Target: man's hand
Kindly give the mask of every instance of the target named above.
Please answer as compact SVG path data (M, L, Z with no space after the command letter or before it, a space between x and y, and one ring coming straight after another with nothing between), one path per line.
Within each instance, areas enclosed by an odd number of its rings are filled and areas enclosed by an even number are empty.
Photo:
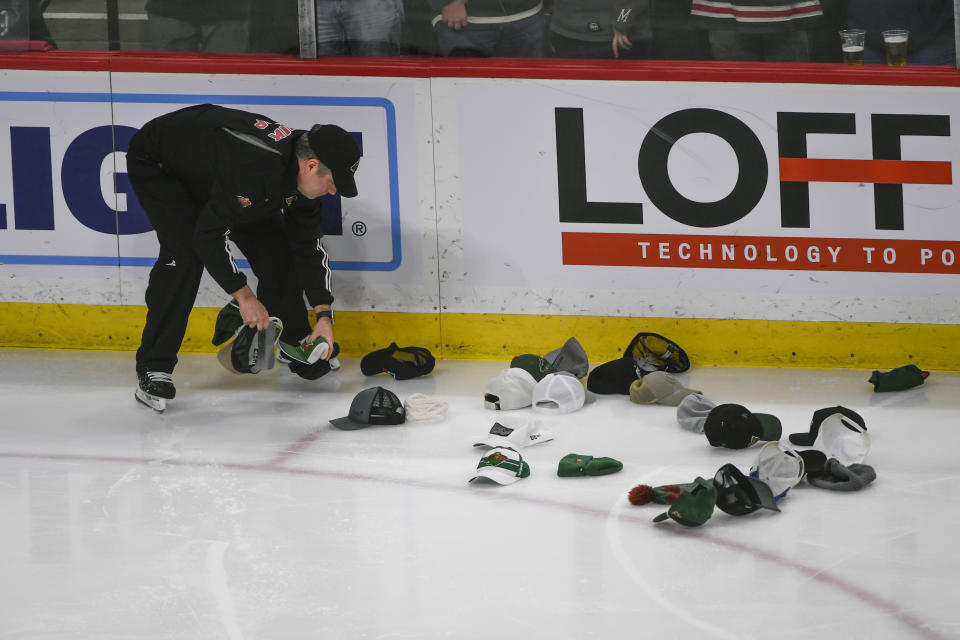
M615 30L612 42L612 49L615 57L620 58L620 50L622 49L626 52L632 48L632 43L625 33Z
M326 317L319 317L307 342L312 343L322 336L326 340L329 347L325 360L329 360L333 352L334 341L332 325L331 319Z
M441 9L441 14L442 20L446 23L448 27L455 30L459 30L467 26L467 13L465 0L454 0Z
M234 298L238 301L239 311L244 325L261 330L266 329L270 324L270 318L267 310L263 304L257 299L247 284L243 288L232 294Z

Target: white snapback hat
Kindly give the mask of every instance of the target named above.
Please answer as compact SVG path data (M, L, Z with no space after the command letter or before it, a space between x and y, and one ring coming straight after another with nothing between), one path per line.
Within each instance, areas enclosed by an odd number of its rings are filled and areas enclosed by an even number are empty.
M842 413L834 413L824 419L821 424L819 432L813 446L824 453L828 459L835 458L843 465L860 464L865 460L870 448L870 440L865 428Z
M516 450L508 447L497 447L487 452L479 462L474 476L470 478L469 483L484 477L502 485L511 484L530 475L530 467Z
M486 386L484 393L484 406L490 409L499 410L508 410L524 408L531 406L533 390L537 383L533 376L524 369L516 368L508 368L500 371Z
M529 418L517 420L510 420L504 419L494 423L483 440L475 443L475 447L485 446L492 447L507 447L518 449L553 440L553 433L540 428L540 421Z
M532 402L534 410L545 413L568 413L580 409L585 403L594 401L595 397L592 393L585 390L582 383L573 375L567 372L547 374L535 387L532 396Z
M766 483L770 488L776 501L781 498L802 479L805 472L805 465L804 458L796 451L778 441L769 441L759 451L756 461L750 470L750 476Z

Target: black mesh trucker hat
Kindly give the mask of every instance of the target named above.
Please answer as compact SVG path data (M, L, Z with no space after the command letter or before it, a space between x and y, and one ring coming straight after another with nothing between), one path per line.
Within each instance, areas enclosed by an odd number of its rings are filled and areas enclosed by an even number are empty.
M394 393L381 387L372 387L364 390L357 394L351 404L348 416L330 420L331 425L343 430L354 430L364 428L371 425L393 425L405 423L405 411L403 405Z

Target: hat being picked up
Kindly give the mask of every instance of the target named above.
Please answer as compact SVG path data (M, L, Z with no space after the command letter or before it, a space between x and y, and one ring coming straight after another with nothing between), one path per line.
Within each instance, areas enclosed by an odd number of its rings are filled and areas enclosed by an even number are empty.
M236 330L234 339L226 344L218 351L217 358L219 363L232 373L241 374L249 373L254 374L274 368L275 362L275 350L283 329L283 323L276 317L270 317L270 323L266 329L261 330L243 325Z
M751 513L761 508L776 511L781 511L777 505L771 489L764 481L744 475L734 464L726 464L719 468L714 477L713 482L717 490L717 507L729 515L740 516Z
M630 387L630 401L639 404L651 404L655 403L672 406L677 406L688 395L701 392L686 387L676 378L671 374L665 371L654 371L633 382Z
M517 451L509 447L496 447L487 452L479 462L474 476L470 478L469 482L484 478L491 480L502 485L511 484L530 475L530 468L528 464Z
M805 474L805 459L796 451L777 441L767 442L760 450L756 460L750 471L750 477L758 479L767 484L771 491L775 500L779 500L785 496L790 489L798 484Z
M598 394L616 394L629 395L631 384L640 378L640 374L633 359L624 357L601 364L594 368L589 374L587 381L587 389Z
M362 153L359 145L353 135L338 126L330 124L316 124L306 134L311 148L321 163L330 169L338 193L343 197L351 198L357 196L358 192L354 175L358 169Z
M816 477L807 478L810 484L819 488L837 491L858 491L877 478L875 471L870 465L858 464L845 465L835 458L827 460L823 473Z
M486 386L484 393L484 406L489 409L500 410L508 410L519 409L531 406L533 391L537 383L531 374L522 368L509 368L501 370Z
M573 412L583 407L585 403L594 401L595 397L593 393L585 390L582 383L573 375L565 372L547 374L535 387L532 394L532 405L535 411L546 413L554 413L559 414Z
M551 366L554 371L566 371L571 373L579 379L585 377L589 370L589 362L584 349L576 338L570 337L561 348L550 352L544 358Z
M359 392L353 399L348 415L344 417L330 420L331 425L343 430L354 430L363 428L373 425L393 425L405 423L405 411L403 405L394 393L382 387L372 387Z
M704 422L703 432L712 446L736 449L746 448L760 441L774 441L780 438L782 431L780 420L776 416L760 413L753 413L740 404L719 404L709 412Z
M388 347L369 353L363 357L360 364L362 373L367 377L381 373L388 373L398 380L405 380L428 374L434 369L435 360L429 350L423 347L410 346L399 348L394 341Z
M501 422L495 422L483 440L474 444L475 447L483 446L494 447L508 447L516 450L528 446L550 441L553 439L553 434L547 430L541 429L539 421L527 418L516 422L504 420L507 424L501 424Z
M808 433L798 433L790 434L789 439L791 443L800 446L812 446L817 438L822 422L831 415L838 413L847 417L866 429L865 422L862 416L854 410L838 405L838 406L822 408L815 411L812 417L809 428Z
M717 406L713 401L707 398L701 392L695 392L684 397L677 406L677 421L684 428L697 433L702 433L705 420L710 411Z
M882 392L904 390L915 387L924 383L927 377L930 375L928 371L924 371L915 365L911 364L895 368L887 372L873 371L868 381L874 385L874 392Z
M667 511L655 517L653 522L660 522L670 518L682 525L691 527L703 525L711 517L717 502L717 490L713 483L697 476L691 489L684 489L670 505Z
M562 477L600 476L619 472L624 467L620 461L607 457L597 457L571 453L563 457L558 464L557 476Z

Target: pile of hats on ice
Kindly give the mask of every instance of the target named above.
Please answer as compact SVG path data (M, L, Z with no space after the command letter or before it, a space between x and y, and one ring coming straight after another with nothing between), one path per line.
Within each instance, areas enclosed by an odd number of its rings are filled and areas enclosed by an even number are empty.
M859 491L877 478L874 468L863 463L871 446L865 422L860 414L843 406L825 407L814 412L808 432L790 434L791 444L813 448L797 450L781 442L782 426L779 419L772 414L754 413L739 404L715 404L698 392L690 392L679 402L677 412L677 422L688 430L704 434L711 446L742 450L763 441L748 476L732 464L723 464L710 481L698 476L692 483L655 486L637 485L628 495L631 504L640 505L652 502L669 506L653 520L659 522L669 518L685 526L701 526L712 516L715 507L732 516L743 516L761 509L780 511L778 504L792 488L804 480L812 486L833 491Z

